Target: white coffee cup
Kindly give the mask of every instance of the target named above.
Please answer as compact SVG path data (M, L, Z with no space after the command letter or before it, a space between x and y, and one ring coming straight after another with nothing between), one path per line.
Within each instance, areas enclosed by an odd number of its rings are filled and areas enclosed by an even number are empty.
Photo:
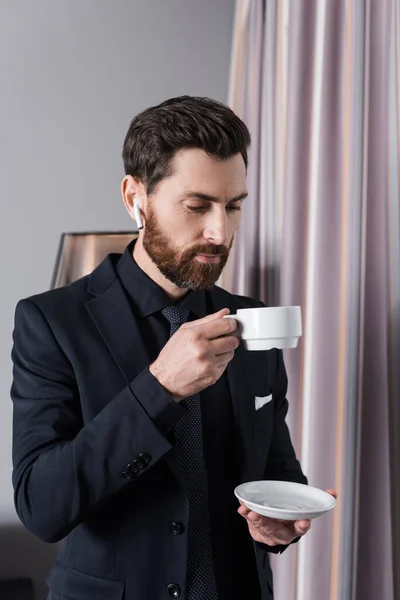
M274 348L283 349L296 347L302 334L302 318L300 306L280 306L278 307L262 307L256 308L238 309L236 314L227 315L223 318L233 318L237 321L239 329L239 333L247 350L268 350Z

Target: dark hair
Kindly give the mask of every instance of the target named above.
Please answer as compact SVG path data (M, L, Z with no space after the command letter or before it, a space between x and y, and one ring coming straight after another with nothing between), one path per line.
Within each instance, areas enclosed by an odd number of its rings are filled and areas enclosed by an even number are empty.
M246 168L248 162L247 151L251 141L250 134L244 122L227 106L220 102L209 98L186 96L168 99L157 106L151 107L142 112L132 120L124 141L122 156L126 175L131 175L144 183L148 196L152 193L160 181L172 174L172 159L177 151L184 148L201 148L209 155L223 160L241 152Z

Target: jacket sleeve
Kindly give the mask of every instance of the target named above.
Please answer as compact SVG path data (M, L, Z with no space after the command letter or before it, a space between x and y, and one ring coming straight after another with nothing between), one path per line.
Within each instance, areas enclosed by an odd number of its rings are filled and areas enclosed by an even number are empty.
M13 481L15 506L21 521L33 533L45 541L54 542L61 539L83 520L88 513L138 478L172 448L165 433L182 415L183 408L172 401L147 369L128 385L101 410L93 420L84 424L77 385L72 366L56 339L42 311L31 298L20 302L16 308L12 355L13 363L13 381L11 391L13 403ZM153 406L151 416L144 404L146 385L157 402L153 404L147 400L148 407Z
M286 398L288 383L286 371L281 350L277 351L277 376L272 390L273 394L274 408L274 419L272 439L264 474L265 480L275 480L290 481L307 484L307 478L303 473L292 444L288 427L286 423L286 417L288 410L288 402ZM256 543L259 547L274 553L282 553L288 546L286 545L269 546L262 544ZM301 538L297 538L291 543L296 543Z

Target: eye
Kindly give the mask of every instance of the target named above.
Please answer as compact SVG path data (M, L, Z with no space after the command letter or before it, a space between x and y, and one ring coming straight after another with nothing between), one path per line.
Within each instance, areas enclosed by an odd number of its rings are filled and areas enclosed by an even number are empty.
M186 208L190 211L196 213L204 212L205 211L207 207L203 206L194 206L186 205Z
M228 211L241 211L241 205L228 205L227 208Z

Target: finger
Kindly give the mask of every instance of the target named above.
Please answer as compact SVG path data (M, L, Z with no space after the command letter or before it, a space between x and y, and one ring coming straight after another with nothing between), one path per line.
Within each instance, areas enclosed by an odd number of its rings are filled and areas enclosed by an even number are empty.
M268 531L270 533L278 531L285 531L286 529L278 520L263 516L253 511L249 511L247 518L249 525L256 527L261 527L264 531Z
M297 535L303 535L308 532L311 526L311 520L299 520L294 522L293 526L294 530Z
M212 353L217 356L233 350L237 349L240 344L240 337L233 335L225 336L210 340L209 343L209 347Z
M237 321L233 318L229 318L225 319L220 317L210 322L201 325L201 333L203 337L207 339L212 340L219 337L231 335L238 330Z
M215 379L216 382L222 374L222 373L225 369L230 361L232 360L234 356L234 352L229 352L224 354L220 355L214 357L213 362L213 368L215 368L219 370L220 371Z
M247 514L250 512L248 508L242 505L238 509L238 513L242 516L246 518Z
M192 325L190 326L197 325L202 325L207 324L214 321L218 319L221 319L226 315L230 314L230 310L228 308L224 308L217 312L206 316L200 319L197 319L188 323L187 325ZM228 319L224 319L225 322Z
M243 502L239 500L239 503L240 505L238 509L239 514L240 514L245 517L250 511L250 510Z
M334 497L336 500L337 498L337 493L334 489L330 489L331 488L323 490L328 493Z
M262 522L262 517L257 513L253 511L250 511L247 516L247 520L251 522L252 524L257 525L261 524Z

